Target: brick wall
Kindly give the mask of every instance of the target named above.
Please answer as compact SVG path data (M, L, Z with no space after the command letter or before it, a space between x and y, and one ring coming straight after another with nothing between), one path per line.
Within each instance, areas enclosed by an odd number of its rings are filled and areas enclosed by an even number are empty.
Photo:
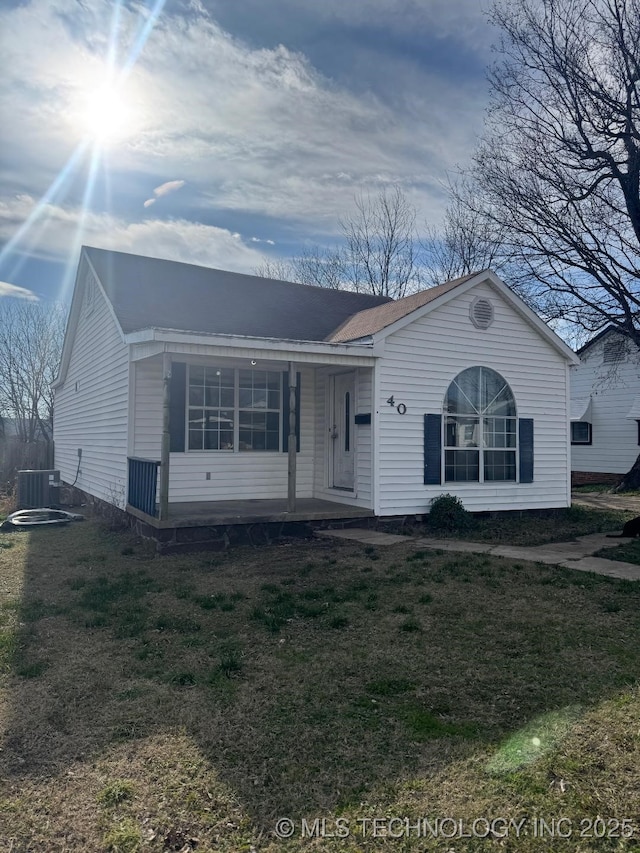
M620 482L622 475L614 473L590 472L583 472L571 471L571 482L572 486L591 484L610 484L614 485Z

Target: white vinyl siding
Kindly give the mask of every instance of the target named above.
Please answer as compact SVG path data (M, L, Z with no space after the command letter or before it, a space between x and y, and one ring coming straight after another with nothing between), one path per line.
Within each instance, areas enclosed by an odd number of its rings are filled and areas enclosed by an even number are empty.
M126 495L128 419L129 349L123 342L116 324L98 287L94 283L90 305L82 304L64 383L55 390L54 416L55 466L60 469L62 481L74 483L78 466L78 448L83 450L76 487L105 501L123 506Z
M386 339L384 355L379 364L378 425L379 492L375 512L381 516L427 512L431 498L443 493L457 494L466 508L472 511L502 510L568 506L569 502L568 412L567 361L488 284L482 284L392 334ZM436 487L423 483L424 448L424 413L442 414L445 395L452 380L464 369L480 365L494 369L504 378L513 392L519 418L532 418L534 422L534 482L525 484L514 482L449 482ZM470 304L478 297L488 298L494 306L494 321L487 330L477 329L469 318ZM386 402L392 395L396 404L407 406L404 416Z
M280 451L243 452L190 451L170 454L169 502L211 501L287 498L288 453ZM162 428L162 385L161 356L136 362L136 395L134 441L134 455L159 460ZM312 497L314 458L314 371L309 368L301 368L301 421L300 451L297 455L297 497ZM283 370L285 365L265 365L265 369ZM288 391L284 396L288 403ZM223 363L219 358L215 364Z
M571 445L572 471L581 472L624 474L631 468L640 452L637 421L627 416L636 398L640 393L640 354L632 345L628 345L626 358L620 362L604 363L604 345L614 336L606 335L581 354L581 364L571 368L571 398L576 399L591 397L590 417L592 441L590 445Z

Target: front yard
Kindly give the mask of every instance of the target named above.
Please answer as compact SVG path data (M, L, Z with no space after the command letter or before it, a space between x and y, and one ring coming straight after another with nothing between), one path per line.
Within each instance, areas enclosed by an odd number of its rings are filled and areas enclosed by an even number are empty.
M428 553L409 543L384 549L326 541L235 550L224 555L157 558L139 544L87 522L69 528L0 535L0 657L2 696L0 848L15 851L171 851L283 853L301 850L486 851L622 851L640 845L640 584L485 556Z

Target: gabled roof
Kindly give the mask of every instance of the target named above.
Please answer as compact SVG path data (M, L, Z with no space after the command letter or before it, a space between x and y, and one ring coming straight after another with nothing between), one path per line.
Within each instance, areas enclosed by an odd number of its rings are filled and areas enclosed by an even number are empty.
M157 328L188 332L308 341L323 341L348 318L361 311L390 302L388 298L269 279L171 261L88 247L84 247L84 252L98 277L111 304L120 327L125 334L144 329Z
M330 342L336 343L357 340L377 333L416 310L478 275L478 273L473 273L445 283L388 303L361 311L348 319L326 339Z
M629 337L623 331L611 324L609 324L602 329L597 333L588 341L576 350L577 355L580 355L587 350L593 345L607 335L611 333L620 335L624 337Z

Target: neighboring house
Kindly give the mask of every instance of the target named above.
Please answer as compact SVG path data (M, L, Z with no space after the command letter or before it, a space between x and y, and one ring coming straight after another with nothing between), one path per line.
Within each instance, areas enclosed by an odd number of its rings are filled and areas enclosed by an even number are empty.
M617 482L632 466L640 452L640 354L636 345L629 339L611 327L607 327L576 352L581 362L571 370L571 440L572 478L574 483Z
M578 362L573 352L491 271L470 275L398 300L308 286L85 247L82 251L56 390L54 428L56 463L63 480L102 500L126 506L131 513L155 526L186 525L189 512L201 523L249 511L235 502L250 500L253 515L279 518L409 515L428 512L431 499L443 493L457 494L470 511L513 510L568 506L570 502L569 428L569 365ZM295 442L288 442L290 421L295 429Z

